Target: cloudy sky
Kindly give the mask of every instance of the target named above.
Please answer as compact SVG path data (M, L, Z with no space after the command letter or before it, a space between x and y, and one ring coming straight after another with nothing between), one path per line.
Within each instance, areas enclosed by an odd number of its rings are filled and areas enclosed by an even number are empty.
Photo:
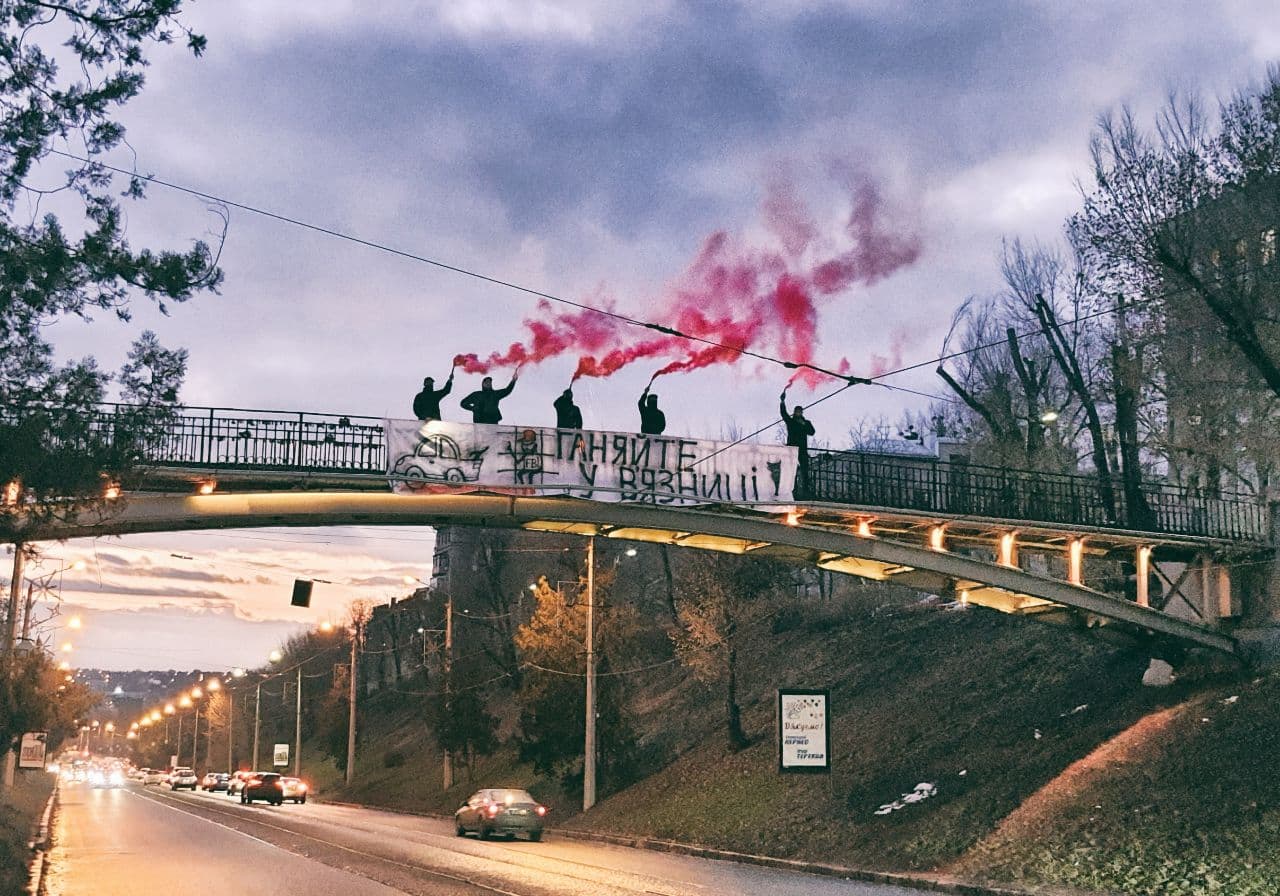
M911 260L820 298L813 359L830 367L847 358L855 372L875 372L935 357L954 307L967 295L994 290L1002 236L1056 240L1086 175L1088 135L1097 114L1124 103L1149 113L1171 88L1195 87L1213 99L1259 77L1280 54L1280 21L1266 0L1062 4L1055 2L624 3L494 0L402 3L207 1L190 5L189 22L210 39L207 56L196 61L176 47L156 51L145 91L123 114L138 168L164 179L553 294L652 319L683 294L707 236L722 232L740 258L802 264L850 249L851 183L875 190L877 234L918 247ZM92 352L112 368L142 326L190 350L187 404L406 416L423 375L445 376L454 353L500 351L524 335L522 321L542 313L527 295L234 209L222 259L226 284L163 317L140 306L134 325L63 323L53 335L67 356ZM82 666L188 668L252 663L294 626L338 614L352 595L386 599L404 574L428 575L430 530L250 531L106 540L49 549L90 566L64 576L63 599L87 614L75 655ZM710 437L767 425L786 372L753 361L658 380L671 430ZM134 244L181 247L219 223L201 200L153 186L147 201L128 210ZM854 421L922 407L924 398L880 387L862 387L812 410L820 438L841 445ZM588 426L632 429L635 398L658 364L650 360L577 390ZM570 353L525 371L506 418L544 424L578 357ZM297 572L333 580L304 619L287 606L288 584ZM778 219L779 207L802 211L809 236L798 248ZM886 381L922 391L941 391L928 371Z

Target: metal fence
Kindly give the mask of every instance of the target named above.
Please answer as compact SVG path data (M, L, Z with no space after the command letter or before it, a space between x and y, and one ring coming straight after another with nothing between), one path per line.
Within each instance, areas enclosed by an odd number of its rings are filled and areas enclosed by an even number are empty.
M1104 503L1096 477L1008 469L938 461L920 457L896 457L847 451L811 450L807 500L982 518L993 518L1261 542L1269 539L1269 517L1266 507L1248 495L1205 495L1165 483L1147 482L1142 487L1145 507L1128 507L1119 482L1114 487L1114 508ZM98 405L84 428L107 444L119 433L128 431L134 444L142 445L143 465L199 469L381 475L387 471L386 448L381 418L223 408L185 408L163 413L145 427L139 440L139 409L124 405ZM16 424L22 417L21 410L0 408L0 423Z
M911 457L891 457L847 451L812 451L808 497L813 500L962 516L993 518L1261 542L1269 538L1269 515L1266 507L1251 496L1236 494L1209 496L1178 486L1150 481L1142 483L1142 503L1129 507L1121 483L1113 483L1114 506L1105 503L1097 477L1000 468Z

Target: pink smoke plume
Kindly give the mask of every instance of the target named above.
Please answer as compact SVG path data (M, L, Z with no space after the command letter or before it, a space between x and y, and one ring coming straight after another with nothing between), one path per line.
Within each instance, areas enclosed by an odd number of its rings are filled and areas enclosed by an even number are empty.
M468 373L486 373L493 368L540 362L573 351L580 357L572 378L609 376L628 365L649 358L671 358L653 377L740 361L742 350L751 350L797 364L817 364L819 304L855 286L872 284L915 262L922 250L916 234L895 232L886 224L883 197L867 177L843 172L851 209L840 233L824 239L811 211L785 181L772 182L763 205L764 224L781 248L754 248L720 230L708 235L690 265L649 312L634 315L655 322L650 327L657 335L632 342L634 325L589 311L555 311L546 300L538 303L538 316L525 320L527 338L491 355L459 354L454 363ZM814 388L825 376L818 371L801 366L788 381ZM835 371L846 375L853 366L843 358ZM685 339L683 333L707 342Z

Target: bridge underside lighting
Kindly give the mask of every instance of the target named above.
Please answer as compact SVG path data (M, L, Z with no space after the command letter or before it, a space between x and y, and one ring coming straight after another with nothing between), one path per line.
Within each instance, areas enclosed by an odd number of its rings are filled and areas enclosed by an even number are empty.
M217 480L207 479L197 483L196 489L196 493L200 495L210 495L214 493L217 487Z

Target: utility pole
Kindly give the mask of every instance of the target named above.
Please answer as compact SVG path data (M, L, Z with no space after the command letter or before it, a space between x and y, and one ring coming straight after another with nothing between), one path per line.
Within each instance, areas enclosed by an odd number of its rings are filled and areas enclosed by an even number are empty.
M25 545L19 541L14 543L14 555L4 645L4 673L7 678L16 675L16 662L15 643L17 616L22 586L25 558ZM13 788L16 763L14 752L10 749L5 751L3 763L2 785L5 790Z
M451 593L446 598L445 643L443 661L444 685L444 716L448 718L451 708L451 680L452 658L452 615L453 607ZM451 752L446 747L442 761L442 779L443 789L447 790L451 788L454 782Z
M588 536L587 567L586 672L585 738L584 753L583 812L589 810L596 803L596 731L594 621L595 597L594 584L595 550L595 536Z
M345 782L349 787L354 781L356 744L357 692L358 655L363 634L364 618L362 613L355 621L352 637L349 682L349 706L347 760L345 774Z
M258 681L256 689L254 723L253 750L253 756L252 771L257 771L259 767L260 704L262 680Z
M229 773L234 772L233 761L234 725L233 726L234 703L234 691L229 687L224 689L226 693L228 701L227 732L227 768Z
M193 772L198 767L198 752L199 726L200 714L198 701L193 701L195 704L195 710L193 740L192 765Z
M22 629L22 639L24 643L29 640L34 606L34 582L27 582L27 594L23 616Z
M299 663L297 671L297 682L295 732L294 777L300 777L301 735L302 711L302 664Z
M177 759L176 766L181 766L182 733L183 721L183 715L179 712L177 716L178 720L178 727L176 743L177 754Z

